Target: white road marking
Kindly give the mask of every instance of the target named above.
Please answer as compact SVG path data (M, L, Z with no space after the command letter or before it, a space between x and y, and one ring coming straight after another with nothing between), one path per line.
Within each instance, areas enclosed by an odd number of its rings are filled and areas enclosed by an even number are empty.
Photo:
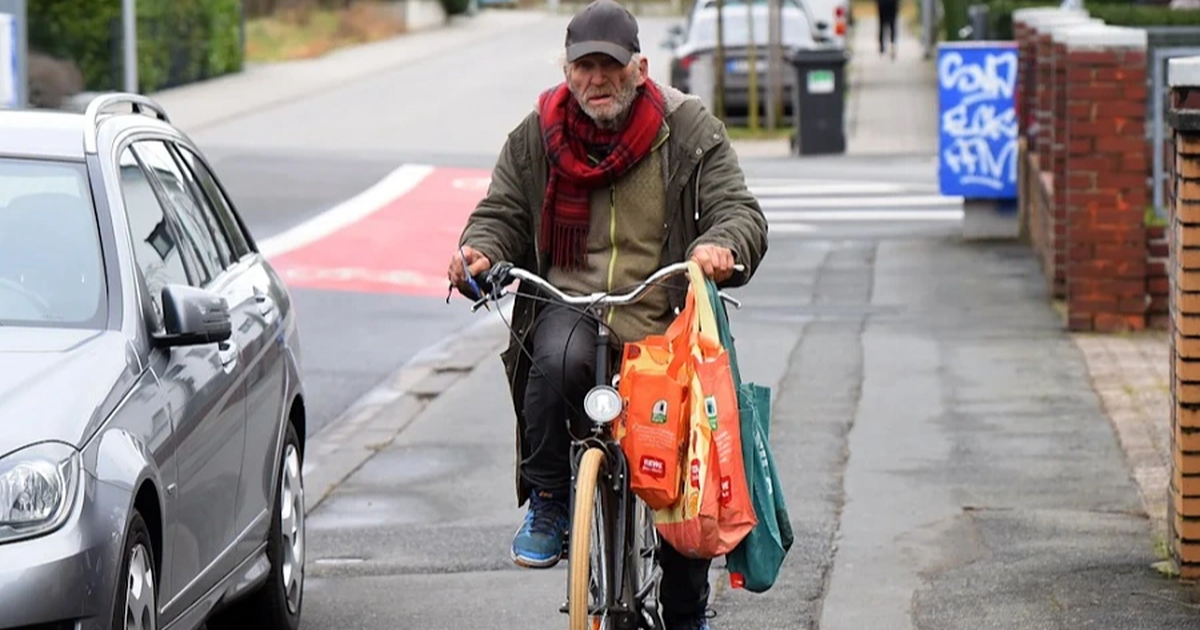
M408 193L434 171L434 167L426 165L406 164L397 168L371 187L331 208L279 234L260 241L259 246L262 253L268 258L275 257L317 241L372 214L394 200Z
M875 222L898 221L947 221L962 220L964 211L960 210L868 210L829 211L777 210L764 213L769 223L774 221L787 222L849 222L870 221Z
M768 220L769 226L769 233L773 235L792 234L805 234L814 232L818 229L814 225L803 223L772 223Z
M907 192L927 192L926 190L914 191L904 185L883 183L857 182L827 182L823 183L803 184L753 185L749 187L752 194L762 197L779 196L796 196L874 194L897 194Z
M908 196L831 197L798 198L794 197L768 198L759 199L760 206L764 209L823 208L858 208L863 207L874 208L909 207L962 207L963 198L937 195L914 195Z

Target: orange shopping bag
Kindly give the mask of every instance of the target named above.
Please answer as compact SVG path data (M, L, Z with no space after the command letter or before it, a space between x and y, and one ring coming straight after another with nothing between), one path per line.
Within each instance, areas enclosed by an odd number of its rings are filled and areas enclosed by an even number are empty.
M708 421L703 412L702 401L689 397L687 415L689 431L686 442L687 454L687 476L681 500L668 508L655 511L655 526L662 538L682 555L694 558L713 558L721 554L719 530L719 481L715 458L712 452L712 433Z
M690 395L702 401L704 414L712 433L715 465L718 471L720 512L718 555L723 555L734 549L749 533L757 523L745 470L737 393L730 356L722 344L713 305L717 289L714 282L704 277L697 266L690 269L692 286L705 287L706 291L698 292L692 351L692 367L695 375Z
M688 440L687 449L688 477L682 501L669 509L656 512L656 524L663 537L682 554L693 557L711 558L728 553L735 548L757 523L750 498L743 464L737 399L729 357L720 344L715 316L708 293L716 287L703 276L698 265L692 263L689 267L690 284L685 312L692 313L692 317L677 319L666 336L676 342L676 353L688 355Z
M630 489L652 509L666 508L678 501L682 490L683 448L686 442L687 362L687 354L676 353L671 338L657 334L638 342L625 343L618 390L624 402L624 410L615 434L629 463ZM679 317L690 317L689 311Z

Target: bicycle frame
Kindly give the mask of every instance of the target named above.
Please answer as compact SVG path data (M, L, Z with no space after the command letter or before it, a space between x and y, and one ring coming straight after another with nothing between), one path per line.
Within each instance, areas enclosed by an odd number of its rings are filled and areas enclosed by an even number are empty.
M632 601L625 601L627 582L636 580L628 571L631 514L637 506L637 500L628 483L628 461L623 450L613 434L611 421L605 422L589 417L592 421L590 438L572 439L572 478L570 500L573 506L575 499L575 480L580 459L587 448L598 447L605 451L606 473L605 481L616 515L606 510L603 525L610 533L613 546L610 554L612 574L604 588L608 597L593 614L607 614L614 622L615 628L639 628L638 620L645 598L654 587L658 579L657 571L645 584L638 584ZM594 306L592 312L598 323L595 351L596 388L611 387L612 377L609 358L611 333L603 323L604 306ZM569 540L565 540L564 545L569 548Z

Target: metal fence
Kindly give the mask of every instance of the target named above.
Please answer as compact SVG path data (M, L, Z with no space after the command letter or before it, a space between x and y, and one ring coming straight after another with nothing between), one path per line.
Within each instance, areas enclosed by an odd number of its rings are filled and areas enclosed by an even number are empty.
M1146 133L1151 144L1152 160L1151 186L1153 207L1156 218L1165 220L1168 216L1167 193L1170 183L1165 154L1167 115L1170 104L1170 93L1166 71L1169 59L1176 57L1200 55L1200 46L1195 45L1200 39L1200 27L1152 27L1146 29L1148 37L1148 52Z

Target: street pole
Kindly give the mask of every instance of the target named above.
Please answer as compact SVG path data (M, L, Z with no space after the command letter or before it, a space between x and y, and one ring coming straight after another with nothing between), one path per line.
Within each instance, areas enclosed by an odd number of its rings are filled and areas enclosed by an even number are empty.
M767 127L773 131L780 126L782 111L782 75L783 65L782 52L781 15L782 5L781 0L768 0L768 44L769 48L768 57L768 90Z
M748 126L750 130L755 131L759 130L759 114L758 110L760 102L758 88L758 78L755 40L753 2L746 2L747 10L747 40L749 89L748 120Z
M131 93L138 93L137 41L136 20L136 0L123 0L122 11L123 20L124 54L124 91Z
M714 109L717 118L724 121L725 117L724 97L725 93L725 62L723 16L724 0L716 0L716 13L717 38L714 62L716 66L715 71Z
M924 36L924 59L930 59L933 53L935 46L935 0L921 0L922 4L922 17Z

